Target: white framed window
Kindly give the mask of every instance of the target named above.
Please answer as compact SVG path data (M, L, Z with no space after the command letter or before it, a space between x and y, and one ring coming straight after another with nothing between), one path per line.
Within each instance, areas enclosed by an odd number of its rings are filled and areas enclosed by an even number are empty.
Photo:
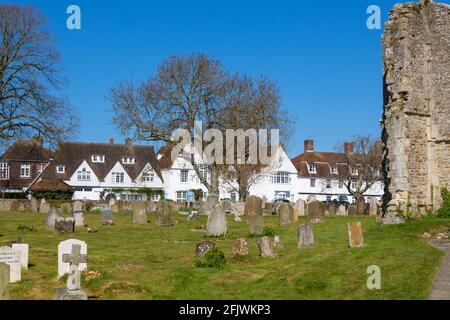
M344 184L342 180L339 180L338 187L339 189L343 189Z
M329 202L331 202L332 198L330 195L327 195L326 197L326 201Z
M208 166L206 165L199 165L199 169L200 177L204 179L208 179Z
M308 166L309 173L314 173L318 172L316 170L316 165L312 164Z
M357 185L355 181L352 181L351 184L351 188L355 190L357 187Z
M181 170L180 175L180 182L182 183L186 183L188 182L188 178L189 170Z
M154 182L155 178L155 173L152 171L147 171L149 172L145 172L143 176L143 181L146 182Z
M358 175L358 169L356 167L352 167L351 170L351 174L354 175Z
M326 188L330 189L331 187L331 180L326 180Z
M8 180L9 178L9 164L5 162L1 162L3 163L0 163L0 180Z
M22 164L20 167L20 177L23 178L30 178L31 170L31 165L29 164Z
M56 168L56 170L58 174L62 174L65 173L65 166L63 165L58 165Z
M178 202L182 201L186 201L187 197L187 191L177 191L176 194L176 199Z
M124 173L122 172L112 172L112 183L124 183Z
M91 172L89 171L85 168L83 168L83 169L77 172L77 177L79 181L90 181L91 179Z
M315 188L316 184L316 179L310 179L310 186L311 188Z
M104 163L105 161L105 156L103 155L92 155L91 158L92 162L95 163Z
M152 193L151 196L150 200L153 201L159 201L160 199L160 194L158 193Z
M122 163L125 164L135 164L135 157L122 157Z
M337 166L331 166L331 173L334 174L338 174L338 170Z
M290 176L288 172L278 172L275 174L271 175L271 183L278 184L287 184L291 182Z
M39 163L41 164L37 164L36 166L36 170L37 174L39 174L43 172L45 167L45 164Z

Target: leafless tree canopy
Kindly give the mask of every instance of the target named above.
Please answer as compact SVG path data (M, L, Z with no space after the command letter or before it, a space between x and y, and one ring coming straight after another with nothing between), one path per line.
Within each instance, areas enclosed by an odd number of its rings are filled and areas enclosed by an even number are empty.
M51 37L45 29L46 20L35 7L11 5L0 5L0 143L7 144L12 140L38 135L51 143L68 137L76 131L76 118L64 99L54 95L62 82L58 67L59 57L52 43Z
M109 96L115 116L113 121L123 134L133 134L136 140L169 142L174 129L185 128L193 132L195 121L201 121L204 130L212 128L223 130L227 129L268 128L283 128L282 132L287 132L289 122L281 110L281 100L277 85L263 77L255 79L239 75L230 75L222 66L220 62L204 54L193 54L189 55L173 55L159 66L156 75L150 78L145 82L137 84L131 81L122 81L110 90ZM211 194L218 194L218 176L221 168L216 165L211 165L211 184L198 175Z

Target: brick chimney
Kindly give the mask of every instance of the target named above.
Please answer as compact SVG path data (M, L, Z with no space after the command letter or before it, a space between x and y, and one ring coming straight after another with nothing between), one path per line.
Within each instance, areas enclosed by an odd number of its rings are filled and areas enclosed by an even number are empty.
M114 145L114 140L115 139L111 138L110 137L109 142L110 145Z
M305 140L304 143L304 152L314 152L314 140Z
M125 143L126 146L128 147L132 147L133 145L133 140L130 138L126 138Z
M354 152L354 146L353 142L345 142L344 145L344 150L345 154L353 154Z
M33 135L32 140L37 146L42 147L43 145L43 138L39 136L34 136Z

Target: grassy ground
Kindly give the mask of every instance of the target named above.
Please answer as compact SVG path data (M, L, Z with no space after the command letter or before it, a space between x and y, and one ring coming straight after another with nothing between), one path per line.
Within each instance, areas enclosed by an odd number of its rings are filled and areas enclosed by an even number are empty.
M100 272L101 276L91 279L83 278L82 285L92 299L426 299L444 254L427 244L420 235L449 221L428 218L398 226L378 226L372 217L344 217L328 218L324 224L314 225L316 247L309 249L296 249L296 226L278 230L285 248L277 248L278 259L265 259L258 256L256 239L248 237L248 227L245 222L237 223L229 219L229 233L227 238L215 240L219 248L223 250L230 261L232 240L239 237L248 238L251 260L246 263L229 263L223 270L198 268L193 265L193 254L196 242L205 239L204 233L191 231L195 227L206 224L206 217L192 223L187 222L185 217L174 215L172 220L177 222L172 228L158 228L152 224L155 220L154 215L149 215L151 223L147 225L133 225L131 213L115 214L113 226L102 226L100 215L95 213L86 215L85 224L99 229L99 233L87 233L87 228L80 229L73 235L60 235L44 229L45 215L32 213L0 213L0 246L21 237L22 241L30 244L29 269L22 272L22 282L11 285L11 299L52 299L55 289L64 286L64 279L57 280L57 247L59 242L71 238L87 241L89 257L88 270ZM349 249L347 237L347 221L362 221L366 247L358 249ZM366 289L367 269L371 265L377 265L381 268L382 290L370 290ZM266 224L277 225L277 217L265 217ZM20 225L34 227L33 231L18 231Z

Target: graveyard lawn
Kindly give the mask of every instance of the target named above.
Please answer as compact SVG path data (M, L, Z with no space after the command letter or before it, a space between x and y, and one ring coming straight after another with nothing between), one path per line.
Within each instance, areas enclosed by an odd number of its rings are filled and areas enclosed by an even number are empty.
M428 244L422 237L423 233L443 225L450 225L450 221L430 218L395 226L379 226L372 217L327 217L326 222L313 226L315 242L314 248L297 249L297 225L288 226L278 231L284 248L275 248L278 258L270 259L258 257L257 238L249 238L249 229L245 221L235 223L232 218L228 218L229 233L225 239L214 239L218 248L223 250L228 261L225 269L210 269L198 268L194 265L193 258L196 243L205 239L205 233L192 231L196 227L206 224L206 216L194 222L187 222L187 218L176 214L171 215L174 226L166 228L155 227L155 214L149 214L150 225L133 225L131 213L114 214L114 225L102 226L100 213L86 213L85 224L98 229L98 233L87 233L87 227L79 229L72 235L60 235L45 229L45 215L33 213L0 213L0 245L6 245L20 237L24 243L29 243L29 270L22 270L22 282L11 284L11 299L53 299L56 288L65 288L64 278L57 280L57 253L58 243L70 238L86 241L88 246L88 271L82 275L82 287L88 294L90 299L420 299L426 299L443 258L444 253ZM347 222L361 221L364 234L365 248L348 248ZM249 244L250 261L231 262L233 242L235 238L246 238ZM368 290L366 284L368 276L367 267L377 264L381 269L381 290ZM265 217L265 224L278 225L278 217ZM297 223L305 223L304 218Z

